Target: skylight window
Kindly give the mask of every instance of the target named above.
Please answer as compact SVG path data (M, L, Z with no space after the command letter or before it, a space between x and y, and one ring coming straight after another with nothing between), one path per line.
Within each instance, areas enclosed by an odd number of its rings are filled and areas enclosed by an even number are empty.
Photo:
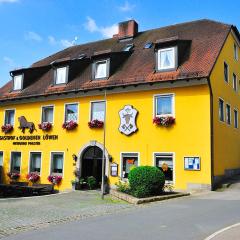
M172 48L159 49L157 53L157 67L159 71L161 71L175 69L177 65L177 52L176 47L170 47Z
M13 78L13 89L14 91L21 90L23 85L23 74L19 74L21 75L15 75Z
M127 52L133 49L134 45L132 44L127 44L123 49L123 51Z
M148 49L152 47L153 43L151 42L147 42L144 47L146 49Z
M68 75L67 77L68 73L68 67L60 67L55 70L56 71L55 74L55 83L56 85L61 84L65 84L67 81Z

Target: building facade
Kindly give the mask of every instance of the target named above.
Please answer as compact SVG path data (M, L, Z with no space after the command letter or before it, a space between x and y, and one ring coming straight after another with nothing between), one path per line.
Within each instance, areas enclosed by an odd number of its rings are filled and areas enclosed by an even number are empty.
M100 183L104 144L104 127L106 144L105 151L106 162L105 171L109 183L112 187L121 178L126 178L132 166L148 165L160 167L164 172L166 180L172 183L176 189L212 188L227 175L238 173L240 169L240 150L238 146L240 138L238 123L240 62L239 57L239 32L234 26L207 20L203 20L175 25L138 33L138 24L133 20L119 24L119 33L110 39L71 47L37 62L28 68L11 71L12 79L0 89L0 119L2 126L2 132L0 136L0 158L4 173L4 182L10 182L7 173L16 172L20 174L20 181L26 181L27 173L36 172L40 175L40 183L48 183L48 176L62 176L62 181L55 187L62 190L71 188L71 181L75 178L73 172L77 168L83 178L94 176Z

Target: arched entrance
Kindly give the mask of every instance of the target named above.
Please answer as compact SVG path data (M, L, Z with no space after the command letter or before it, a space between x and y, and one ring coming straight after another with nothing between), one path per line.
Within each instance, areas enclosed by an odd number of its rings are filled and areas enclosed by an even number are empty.
M90 176L92 176L96 178L97 182L101 182L102 174L102 160L103 150L96 146L88 146L84 151L82 155L82 159L81 176L82 178L86 178Z

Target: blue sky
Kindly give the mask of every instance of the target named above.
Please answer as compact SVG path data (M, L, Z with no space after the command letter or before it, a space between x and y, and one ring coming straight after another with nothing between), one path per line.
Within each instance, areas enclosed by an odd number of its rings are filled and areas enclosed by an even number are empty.
M0 0L0 28L1 32L0 39L0 85L4 84L10 79L9 75L9 71L20 67L27 67L36 61L51 54L74 44L78 44L110 37L117 29L117 23L123 21L134 18L138 22L140 31L192 20L207 18L236 25L240 30L240 20L239 16L240 2L239 0L178 0L167 1L159 0L71 0Z

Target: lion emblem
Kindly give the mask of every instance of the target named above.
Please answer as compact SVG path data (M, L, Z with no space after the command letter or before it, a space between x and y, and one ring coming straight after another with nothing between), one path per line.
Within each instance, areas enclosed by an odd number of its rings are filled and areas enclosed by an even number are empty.
M33 122L28 122L24 116L22 116L18 118L18 120L20 124L19 129L21 129L22 133L25 133L25 129L27 128L29 129L29 133L33 133L34 130L36 130L35 126Z

